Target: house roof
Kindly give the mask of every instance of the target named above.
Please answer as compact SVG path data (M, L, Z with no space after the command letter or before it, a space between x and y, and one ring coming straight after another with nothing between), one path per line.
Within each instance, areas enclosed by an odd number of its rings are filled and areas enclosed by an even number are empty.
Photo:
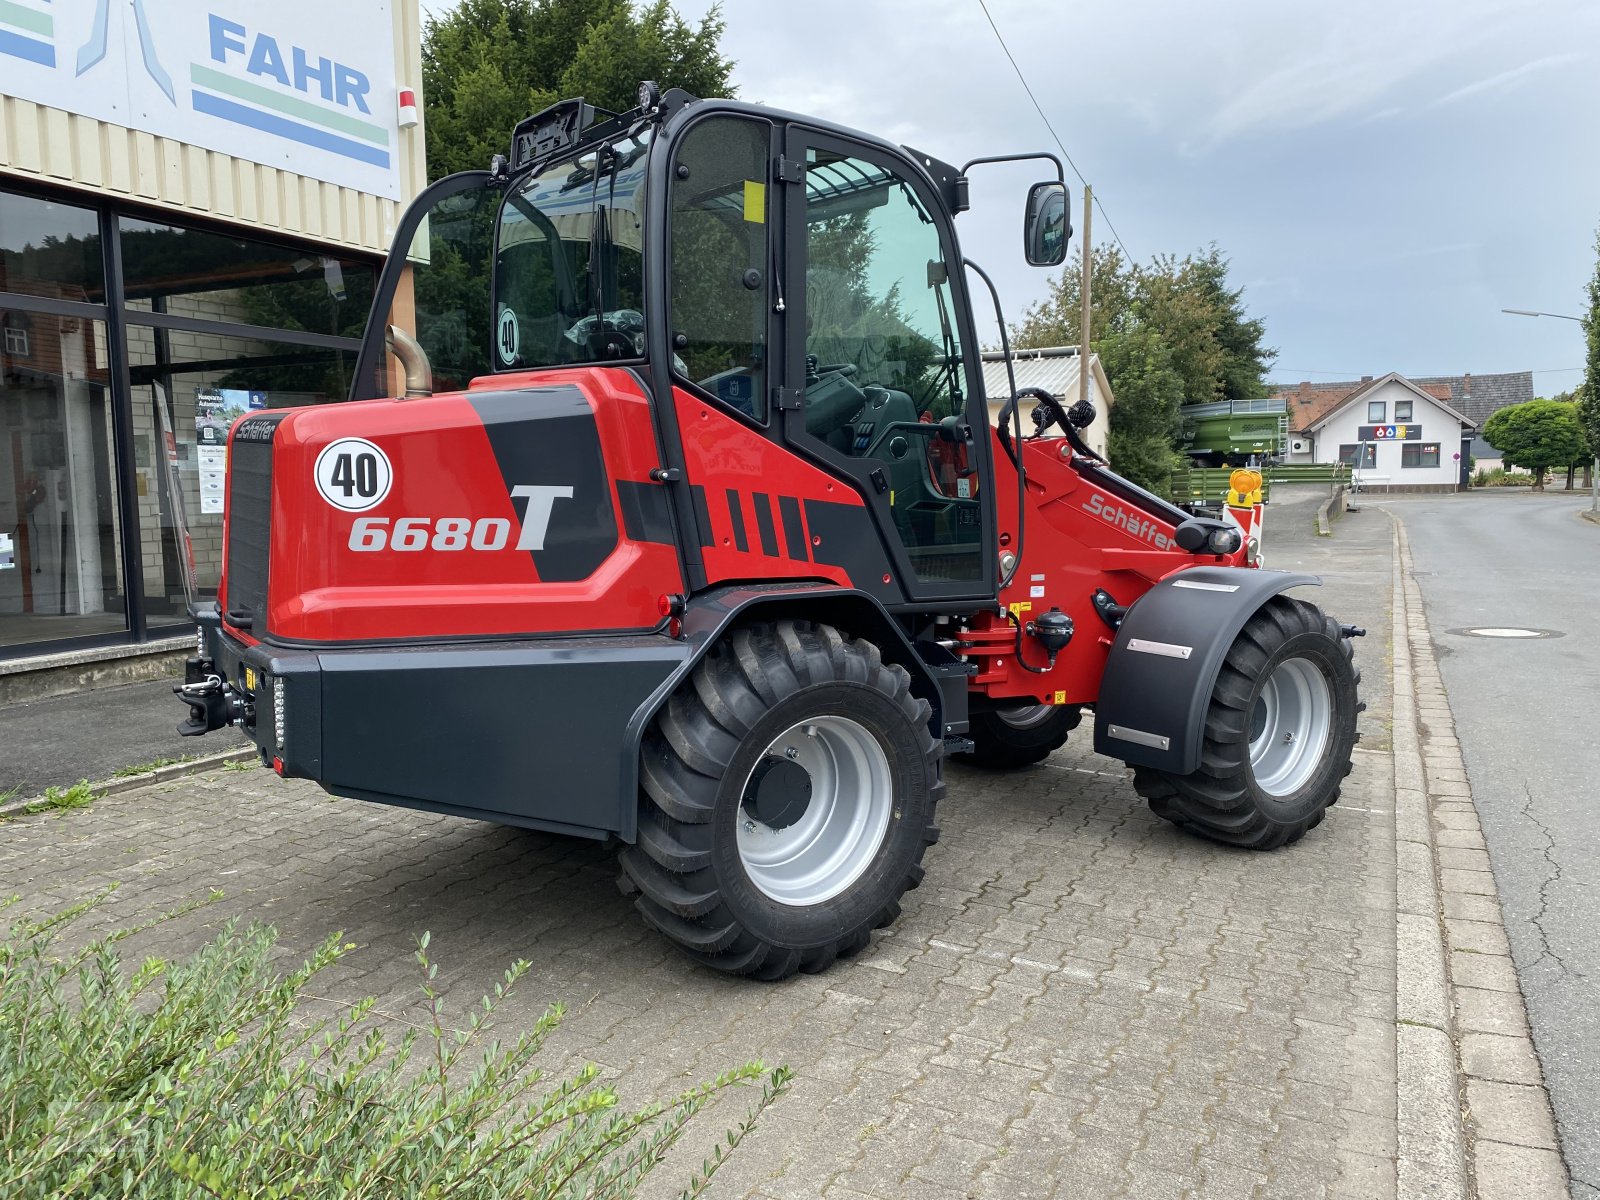
M1466 418L1468 423L1480 428L1489 415L1501 408L1534 399L1532 371L1495 374L1405 377L1408 381ZM1369 383L1369 378L1356 381L1333 382L1314 385L1301 383L1297 392L1291 388L1283 388L1277 393L1290 397L1291 427L1298 431L1306 431L1331 408L1353 392Z
M1304 381L1295 390L1283 389L1276 393L1288 401L1291 428L1296 432L1310 432L1319 428L1335 415L1381 385L1395 380L1428 398L1467 426L1478 427L1484 418L1474 417L1471 411L1460 407L1450 381L1465 381L1468 389L1474 381L1473 376L1411 378L1392 372L1382 377L1314 386ZM1498 380L1513 380L1525 377L1531 396L1531 371L1513 375L1490 377ZM1498 389L1497 394L1513 394L1513 388L1509 385ZM1497 407L1519 401L1501 400ZM1461 394L1470 397L1472 391L1464 389Z
M1475 422L1435 394L1428 392L1411 380L1394 371L1384 376L1363 382L1341 400L1329 406L1302 428L1313 433L1328 423L1332 418L1369 394L1390 383L1398 383L1425 399L1429 400L1469 428L1475 427Z
M1069 403L1076 399L1080 367L1079 350L1075 345L1012 351L1012 357L1017 387L1040 387ZM1002 351L983 351L982 359L985 394L991 402L998 402L1012 394ZM1098 355L1089 355L1090 371L1090 395L1102 411L1108 412L1115 399Z

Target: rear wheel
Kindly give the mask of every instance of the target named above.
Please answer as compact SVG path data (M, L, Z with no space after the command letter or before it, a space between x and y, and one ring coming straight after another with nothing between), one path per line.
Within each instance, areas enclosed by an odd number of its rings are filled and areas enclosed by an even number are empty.
M910 678L903 668L882 662L877 646L824 625L783 621L737 630L714 649L668 702L644 739L638 841L621 852L622 886L646 920L700 962L718 969L770 980L824 968L866 946L871 930L896 920L900 897L922 879L921 857L938 836L933 813L943 789L940 771L941 744L929 732L930 706L910 694Z
M1070 731L1079 724L1081 713L1079 707L1037 704L1023 707L976 712L970 718L969 734L975 748L963 757L976 765L998 769L1009 769L1038 763L1067 742Z
M1224 660L1208 707L1199 769L1183 777L1146 768L1135 768L1134 785L1158 816L1215 841L1247 848L1272 849L1296 841L1322 820L1326 808L1338 799L1341 782L1351 769L1357 715L1364 706L1358 700L1359 671L1354 666L1352 645L1333 620L1309 603L1281 596L1268 601L1243 627Z

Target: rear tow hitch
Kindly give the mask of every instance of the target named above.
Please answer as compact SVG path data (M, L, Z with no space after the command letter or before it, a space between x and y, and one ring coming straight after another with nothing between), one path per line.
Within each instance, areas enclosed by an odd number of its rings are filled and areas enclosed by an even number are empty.
M179 724L176 731L183 736L198 736L232 725L248 727L254 724L254 702L249 696L237 690L220 676L209 659L189 659L186 664L186 683L174 687L173 691L190 709L189 719Z

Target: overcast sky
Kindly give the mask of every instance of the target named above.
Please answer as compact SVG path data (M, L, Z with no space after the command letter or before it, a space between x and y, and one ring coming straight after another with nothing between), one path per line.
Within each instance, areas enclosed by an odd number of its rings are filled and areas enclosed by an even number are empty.
M1582 329L1570 321L1502 315L1507 306L1581 315L1600 213L1600 3L1587 0L1237 0L988 0L988 8L1044 110L1132 256L1191 251L1216 240L1279 354L1276 380L1351 378L1393 370L1418 375L1534 369L1538 395L1569 389L1581 381ZM956 161L1053 145L976 0L724 0L727 50L741 98L832 118ZM996 275L1010 321L1045 291L1047 276L1020 263L1022 195L1038 172L1025 164L974 175L974 208L957 222L965 253ZM675 0L684 17L697 21L711 0ZM1113 236L1097 211L1093 232L1097 244Z

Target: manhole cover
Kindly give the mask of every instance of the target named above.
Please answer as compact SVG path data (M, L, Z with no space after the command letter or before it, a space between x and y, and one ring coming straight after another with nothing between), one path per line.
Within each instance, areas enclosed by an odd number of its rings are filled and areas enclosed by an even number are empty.
M1450 630L1451 633L1463 636L1500 639L1544 639L1565 636L1561 632L1553 630L1522 627L1473 627Z

